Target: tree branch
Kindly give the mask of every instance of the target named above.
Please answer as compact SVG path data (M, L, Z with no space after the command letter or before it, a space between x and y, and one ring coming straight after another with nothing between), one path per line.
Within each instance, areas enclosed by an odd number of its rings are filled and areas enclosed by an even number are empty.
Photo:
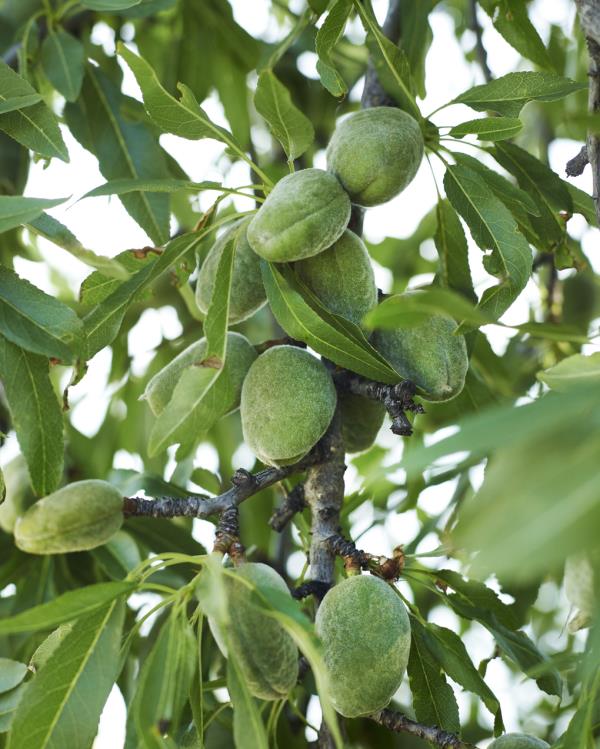
M434 744L442 749L477 749L473 745L463 741L455 735L436 727L427 726L411 720L403 715L389 709L385 709L375 713L369 717L376 722L394 732L405 733L421 738Z
M369 108L377 106L396 106L396 102L385 90L378 78L374 63L370 59L367 69L365 79L365 83L361 100L361 108ZM382 28L383 33L388 39L397 43L401 34L401 29L400 22L401 18L400 9L400 0L389 0L388 10Z
M587 145L583 145L577 155L569 160L566 165L566 176L571 177L580 176L589 162Z
M269 467L253 475L243 469L238 469L232 478L232 487L221 495L210 497L203 495L180 498L162 497L151 499L136 497L125 497L122 505L125 517L146 516L167 518L184 517L205 518L222 513L229 508L236 507L251 496L293 474L302 472L319 461L323 454L319 442L312 451L301 461L296 464L279 468Z
M483 31L478 19L477 10L477 0L470 0L470 29L474 32L476 39L476 52L479 65L485 78L486 82L490 82L493 78L493 76L487 60L487 52L482 39Z
M600 4L595 0L577 0L577 4L580 22L586 39L590 61L589 66L589 85L588 106L590 113L596 113L600 111ZM600 138L590 129L587 140L587 154L592 171L593 183L593 197L595 204L598 221L600 224Z

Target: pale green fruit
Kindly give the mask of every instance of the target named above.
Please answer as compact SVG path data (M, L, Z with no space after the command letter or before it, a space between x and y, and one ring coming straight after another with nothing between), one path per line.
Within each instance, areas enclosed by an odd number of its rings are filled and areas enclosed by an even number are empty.
M6 491L5 499L0 505L0 528L7 533L13 533L14 527L18 517L22 515L35 501L35 496L31 488L26 461L22 455L18 455L3 468Z
M209 619L209 625L221 652L227 657L234 657L251 694L261 699L270 700L285 698L297 682L298 674L298 650L291 637L276 620L269 616L253 600L257 594L249 587L228 576L226 585L228 593L227 606L229 622L225 633L215 620ZM274 569L262 563L245 563L236 569L236 575L253 583L258 589L291 596L284 580Z
M237 222L217 240L207 255L200 269L196 287L196 302L202 313L207 314L211 300L219 261L228 242L239 232L239 236L232 271L229 314L228 319L230 324L238 323L250 317L267 302L262 281L259 256L253 251L247 241L246 232L250 218Z
M336 407L336 391L330 375L322 362L304 350L293 346L277 346L266 350L250 367L242 388L241 405L241 415L244 438L249 447L265 464L280 465L295 463L307 454L323 435L331 422Z
M382 204L399 194L412 180L416 174L422 159L424 147L423 139L418 123L404 111L391 107L376 107L353 113L336 127L327 150L327 164L330 171L336 175L354 203L367 207Z
M488 749L549 749L550 745L545 741L535 737L519 733L512 733L501 736L490 744Z
M468 368L468 355L464 335L454 335L457 326L453 319L444 315L432 314L425 321L411 327L388 330L379 330L374 333L371 341L373 345L402 377L410 380L417 385L423 398L433 401L446 401L458 395L463 389Z
M369 575L358 575L346 579L328 591L318 609L315 621L316 631L322 642L324 659L329 675L330 692L334 707L343 716L352 718L370 714L387 706L400 685L407 667L411 640L409 619L404 605L391 586L380 579Z
M92 549L105 543L119 530L123 521L123 497L119 491L107 482L99 480L84 480L67 485L37 502L26 511L24 515L17 520L14 531L16 545L23 551L34 554L54 554L87 550Z
M275 186L258 212L251 220L247 232L247 238L250 245L257 254L270 262L290 262L313 256L328 248L341 236L349 221L351 208L350 200L335 177L322 170L311 168L298 171L283 178Z
M368 449L374 442L383 423L386 411L382 403L368 398L350 393L340 393L338 397L340 406L342 427L342 435L346 452L351 453L361 452Z
M334 244L323 252L315 256L299 262L295 266L297 274L330 311L359 325L366 314L377 305L378 293L368 252L362 240L352 232L347 229Z
M577 612L569 623L569 630L573 632L588 627L591 623L596 606L595 593L594 569L590 557L585 554L576 554L566 558L564 572L564 585L566 597L571 604L577 608Z
M191 365L200 363L204 358L206 351L206 338L203 338L189 346L177 355L172 361L151 378L147 385L143 396L147 401L153 413L158 416L164 409L172 397L175 388L184 370ZM257 356L255 349L245 336L234 332L227 332L227 339L225 364L220 377L229 379L228 397L222 400L223 416L239 407L242 383L250 366Z

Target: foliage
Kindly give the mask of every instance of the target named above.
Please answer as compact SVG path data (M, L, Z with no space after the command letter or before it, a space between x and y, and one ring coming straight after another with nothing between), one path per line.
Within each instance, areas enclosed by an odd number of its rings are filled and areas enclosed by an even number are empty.
M371 337L395 335L420 343L419 325L440 318L469 364L463 390L448 402L425 402L425 412L405 415L413 436L375 435L384 407L360 411L363 394L344 395L347 413L358 410L352 441L366 451L353 456L338 528L345 538L370 530L364 544L389 543L360 557L362 567L385 578L386 554L398 542L395 589L409 612L411 639L406 678L390 706L435 731L451 731L471 744L498 736L507 728L528 730L559 749L592 749L599 745L600 697L600 513L598 456L600 451L599 268L589 236L596 238L595 200L550 169L548 154L561 138L582 144L598 123L587 111L588 54L580 28L571 39L551 23L546 34L535 28L533 3L522 0L404 0L399 4L400 36L381 26L380 4L366 0L264 0L269 26L255 38L239 21L239 2L224 0L0 0L0 460L0 502L5 501L0 544L0 747L10 749L90 749L107 696L116 684L127 706L126 748L304 747L314 734L308 702L317 695L333 742L355 747L425 747L418 735L392 734L367 716L340 723L332 706L329 668L314 625L316 603L249 579L243 601L254 610L247 622L269 622L302 656L299 682L283 698L267 702L252 695L238 660L222 656L207 621L228 625L229 568L198 541L192 510L225 491L236 468L265 469L248 457L236 408L246 368L269 360L269 342L301 343L326 360L324 365L294 347L291 358L309 359L326 384L317 388L308 438L289 415L307 393L300 371L286 383L288 403L267 435L266 418L280 406L277 389L263 379L251 416L254 437L268 463L286 463L308 454L331 420L340 372L371 381L384 404L402 378ZM323 279L321 254L298 273L291 262L327 249L349 225L350 198L326 168L325 152L340 116L355 112L365 79L415 139L399 183L404 187L426 149L417 180L391 204L395 223L389 236L365 236L365 245L388 294L375 308L370 267L366 270L370 299L354 299L352 319L324 288L359 270L332 267ZM31 196L26 179L39 162L79 169L73 139L95 159L105 182L76 200L114 196L147 237L148 247L89 250L51 211L68 201L69 185L54 185L51 195ZM309 580L308 565L298 568L316 540L310 510L301 503L281 537L269 526L269 516L300 487L297 475L274 467L258 474L266 482L243 495L238 520L249 560L275 566L291 589ZM65 514L72 535L92 521L92 543L57 545L78 551L32 554L17 548L12 532L15 520L36 498L47 513L70 486L94 480L110 498L110 518L96 531L85 496ZM436 72L425 62L436 45L434 16L453 28L474 82L467 90L451 90L433 113L423 104ZM95 435L86 437L72 422L70 400L100 366L95 355L110 350L106 412ZM145 311L174 308L182 331L175 342L164 337L142 375L127 340ZM357 152L335 152L344 172L383 178L390 164L369 127L349 136ZM169 151L172 139L215 142L220 180L195 181ZM563 581L566 558L585 561L586 602L568 630ZM180 517L126 517L121 528L120 498L137 496L188 508ZM498 34L520 55L517 70L491 77L485 54L487 34ZM498 691L499 676L531 697L516 719ZM416 228L409 236L402 223L408 191L418 189L422 216L408 216ZM84 264L90 272L77 290L58 264ZM158 373L163 377L159 408L149 408L142 395ZM232 334L248 348L236 371L226 354ZM248 281L243 262L252 264L252 286L240 312L238 289ZM253 479L238 471L233 491L244 492ZM350 228L361 234L363 212L353 207ZM218 538L237 533L211 516ZM167 382L163 369L174 361L183 364ZM383 200L399 191L383 179ZM447 365L444 351L436 352L436 369ZM317 73L307 73L306 59L313 54ZM104 217L98 207L95 226L101 236ZM124 453L137 468L119 467ZM373 109L353 120L371 122ZM100 30L116 44L99 43ZM207 285L195 296L198 276Z

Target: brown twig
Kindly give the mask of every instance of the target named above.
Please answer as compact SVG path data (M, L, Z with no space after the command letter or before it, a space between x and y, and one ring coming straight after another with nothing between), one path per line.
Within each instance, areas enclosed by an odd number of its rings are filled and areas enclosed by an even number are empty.
M470 29L474 32L476 39L476 44L475 48L478 62L486 82L490 82L493 78L493 76L487 60L487 52L482 39L483 31L478 19L477 10L477 0L470 0Z
M269 520L269 524L272 529L279 533L283 531L296 513L300 512L307 507L304 488L304 484L297 484L294 488L285 498L281 505L276 509Z
M149 499L137 497L125 497L123 504L123 512L126 517L145 516L168 518L183 517L205 518L223 513L226 509L240 504L251 496L293 474L302 472L319 461L322 455L319 443L303 460L296 464L279 468L268 467L254 475L240 468L232 478L232 487L221 495L210 497L203 495L180 498L164 497Z
M458 737L437 727L427 726L414 721L401 714L389 709L385 709L375 713L369 717L376 722L394 732L405 733L421 738L434 744L441 749L477 749L474 745L463 741Z

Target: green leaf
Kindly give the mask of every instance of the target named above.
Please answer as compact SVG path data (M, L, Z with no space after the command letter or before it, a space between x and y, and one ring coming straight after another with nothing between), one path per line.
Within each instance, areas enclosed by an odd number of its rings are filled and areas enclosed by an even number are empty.
M457 214L448 200L439 200L436 208L437 224L434 240L440 262L440 269L438 278L441 285L460 293L469 300L475 302L476 298L472 282L468 259L468 246L464 231Z
M334 96L339 98L346 95L348 88L343 78L331 60L331 52L343 34L347 20L352 9L352 0L336 0L322 25L318 31L315 40L315 50L318 56L317 69L323 86Z
M221 183L208 181L202 182L195 182L187 180L170 178L172 179L122 179L112 180L101 185L82 196L81 200L86 198L111 195L119 195L137 191L144 192L176 192L180 190L191 190L199 192L205 190L213 190L225 193L234 192L234 188L224 187Z
M552 749L589 749L593 747L594 737L594 731L597 725L597 713L600 702L600 669L595 668L590 676L585 679L579 696L577 708L563 736L553 745ZM591 664L598 662L598 653L594 653L589 640L583 658Z
M73 134L81 144L98 158L100 171L106 179L152 179L169 177L165 154L151 128L143 121L134 121L124 116L123 110L131 100L124 96L116 84L99 68L88 65L80 96L76 102L70 103L65 107L65 117ZM154 193L138 192L121 197L121 201L129 214L156 244L161 244L169 237L169 196Z
M418 121L422 119L421 114L412 92L413 88L409 63L404 51L394 44L383 34L371 9L364 5L358 0L353 0L355 8L367 33L367 45L374 65L381 83L384 88L398 103L404 109Z
M527 11L527 5L521 0L483 0L480 4L492 18L494 26L507 42L523 56L543 68L554 68L550 55L537 31L529 19Z
M134 725L138 737L144 746L146 738L152 746L152 740L156 741L161 732L159 727L164 723L169 724L169 733L176 731L183 708L187 700L196 669L197 657L197 641L191 626L186 618L171 611L169 618L162 627L150 651L144 660L140 673L135 694L129 710L130 716L129 733Z
M132 582L108 582L94 584L79 588L65 593L48 602L33 607L27 610L5 618L0 621L0 631L2 635L51 629L63 623L81 619L101 609L105 609L108 604L118 598L134 591L137 586Z
M129 277L129 273L117 260L99 255L84 247L68 228L59 221L46 213L42 213L39 217L27 222L27 227L34 233L47 239L68 252L77 259L89 266L97 269L107 276L116 279L124 280Z
M80 348L83 326L81 321L72 309L57 299L45 293L4 266L0 266L0 325L3 335L9 340L27 351L55 358L65 362L73 362Z
M416 618L411 615L411 646L407 671L413 699L413 706L417 719L423 723L437 726L447 731L458 734L460 730L460 724L457 703L452 689L448 684L437 661L433 658L427 646L425 638L426 630Z
M113 601L110 605L79 621L62 641L39 672L29 684L15 714L8 740L7 749L20 749L26 746L41 749L62 749L67 746L89 746L96 733L101 712L119 671L121 638L125 609L124 602Z
M477 326L491 322L491 318L484 314L470 303L462 296L448 289L432 288L408 294L395 295L387 298L374 309L368 313L365 319L365 325L371 328L379 328L392 329L418 325L427 320L431 314L443 314L453 317L457 320Z
M241 231L236 231L222 252L216 273L214 288L204 325L204 331L207 341L204 364L185 369L174 390L170 401L158 417L150 434L148 446L149 455L155 455L174 442L184 443L191 437L198 440L222 415L223 392L228 386L227 380L221 376L225 360L232 270Z
M460 637L451 630L428 622L422 631L422 638L434 660L438 662L449 677L466 689L479 696L490 712L497 717L499 727L503 727L499 701L487 685L474 665Z
M4 232L33 220L40 216L46 208L51 208L65 202L68 198L48 199L24 197L20 196L4 195L0 195L0 232Z
M542 238L551 243L561 243L565 236L565 221L560 212L570 214L574 211L570 194L564 182L547 166L526 151L511 143L498 143L490 151L499 164L516 177L521 188L533 198L540 213L540 218L530 217L531 224Z
M530 216L541 216L540 210L529 194L515 185L503 176L484 165L480 160L463 153L454 152L453 156L457 163L467 167L478 174L484 181L488 187L505 205L513 214L518 221L528 221Z
M56 490L62 476L64 447L63 434L62 411L49 377L49 364L46 358L27 352L0 336L0 373L11 414L12 422L23 454L27 462L32 485L37 494L42 496Z
M213 123L198 103L192 91L182 83L177 84L182 96L179 100L169 94L160 83L154 70L146 61L132 52L120 42L117 50L133 72L142 91L145 107L148 114L158 127L164 131L192 140L211 138L227 144L231 150L248 163L266 183L270 180L247 157L231 133L224 128Z
M485 84L476 86L466 91L454 99L451 103L463 103L478 111L495 111L506 117L517 117L525 104L531 101L554 101L562 98L574 92L587 88L587 84L581 83L547 72L513 72Z
M486 256L484 263L487 271L499 279L498 284L485 290L482 295L478 306L481 311L495 319L499 318L512 304L524 288L530 276L532 265L532 255L529 245L518 229L515 220L502 202L491 193L484 181L472 170L461 165L448 167L444 179L444 186L449 200L468 225L475 241L484 251L491 250L491 254Z
M233 736L236 749L268 749L269 745L266 730L261 718L257 703L250 694L235 659L229 659L227 663L227 685L233 707Z
M90 10L99 11L105 11L109 12L118 10L127 9L140 4L143 0L80 0L81 4Z
M369 343L358 326L326 310L308 289L296 276L292 269L282 264L274 264L261 261L263 281L271 309L278 322L290 337L304 342L319 353L339 365L370 378L383 382L397 383L401 378Z
M36 93L33 94L23 95L4 100L0 102L0 114L3 114L17 110L24 109L42 101L42 96Z
M292 102L289 91L277 78L271 70L265 70L260 73L254 98L254 103L257 110L267 122L273 134L281 144L290 163L303 154L311 145L314 139L314 130L310 121Z
M598 421L593 412L579 422L570 414L568 431L561 423L541 434L514 440L512 445L496 451L487 468L484 481L474 499L464 503L455 536L456 542L479 552L473 568L483 575L492 571L508 580L527 581L559 567L568 554L597 547L597 529L600 519L597 487L598 471L597 458L600 442L598 435ZM571 393L563 396L552 395L544 397L544 401L561 398L571 400ZM597 394L594 408L598 407L597 388L590 388Z
M20 684L28 673L28 669L26 664L6 658L0 657L0 693L4 693L13 689Z
M103 288L107 286L110 292L107 296L100 294L101 301L83 317L85 336L86 359L90 358L105 346L109 345L117 335L126 312L138 293L146 288L171 267L192 251L205 235L201 232L185 234L169 242L160 256L148 263L127 280L120 284L112 279L95 278ZM95 293L98 297L99 291L96 284Z
M555 391L566 391L583 386L600 383L600 351L589 355L577 354L564 359L556 365L537 374L537 378Z
M69 158L67 149L60 132L57 118L43 101L20 109L12 111L0 115L0 129L22 145L47 158L57 157L68 163ZM16 73L4 62L0 60L0 103L14 100L15 98L37 96L38 92L21 76Z
M550 694L560 695L562 688L560 676L556 670L524 632L516 631L517 619L510 607L500 601L498 595L477 580L466 580L458 573L448 570L442 570L433 574L455 592L444 594L444 599L460 616L480 622L494 637L501 651L511 659L528 675L535 678L540 688Z
M75 101L80 93L84 75L85 51L81 42L62 28L57 31L51 31L42 43L40 60L43 71L56 90L65 97L66 101Z
M9 730L13 720L15 712L25 693L27 688L27 684L22 684L17 687L3 694L0 694L0 733L4 733Z
M484 140L495 141L513 137L521 131L523 124L518 118L498 117L485 117L480 119L470 120L453 127L448 134L454 137L461 138L469 134L476 134L480 140Z

